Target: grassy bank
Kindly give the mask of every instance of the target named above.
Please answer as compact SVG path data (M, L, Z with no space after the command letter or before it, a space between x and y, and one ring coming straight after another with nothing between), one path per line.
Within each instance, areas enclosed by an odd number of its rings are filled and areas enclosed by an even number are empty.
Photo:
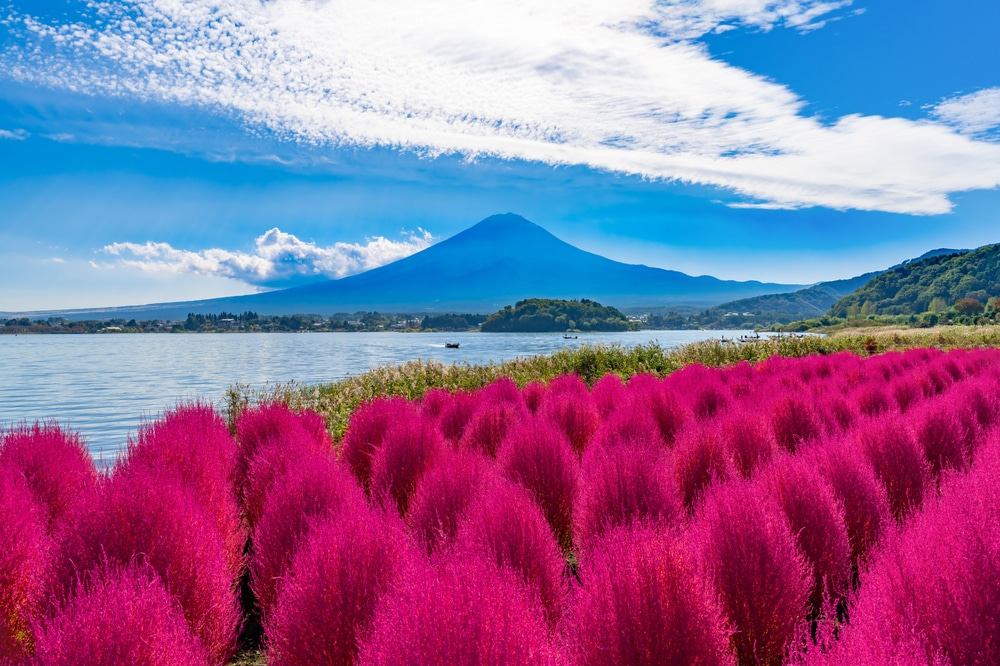
M609 372L625 378L641 372L664 376L686 365L694 363L718 367L745 361L756 363L774 355L793 357L849 351L863 355L921 347L947 348L1000 347L1000 326L950 326L927 329L884 328L854 329L823 337L814 336L770 338L739 343L707 340L667 350L655 344L632 346L585 345L574 349L566 348L550 355L521 358L503 363L483 365L448 365L435 361L413 361L397 366L381 366L363 374L327 384L305 385L290 383L260 388L237 384L229 388L225 397L226 412L231 423L248 406L277 399L295 409L311 409L323 415L334 438L339 440L355 407L360 403L379 396L398 395L411 399L420 398L429 389L468 390L480 388L501 376L510 377L520 386L536 381L546 381L561 374L576 373L590 384Z

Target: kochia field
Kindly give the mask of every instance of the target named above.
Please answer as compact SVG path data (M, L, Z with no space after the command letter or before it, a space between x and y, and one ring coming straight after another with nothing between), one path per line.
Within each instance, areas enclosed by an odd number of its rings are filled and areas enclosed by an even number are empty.
M242 412L232 432L209 404L184 404L142 428L109 472L97 472L80 437L53 424L19 425L0 434L0 664L225 664L241 649L259 646L268 665L347 664L997 664L1000 653L1000 350L940 351L921 349L862 358L848 353L712 368L691 365L665 378L605 376L590 387L575 375L520 387L504 378L473 394L431 390L419 402L384 396L355 410L342 441L331 441L321 416L267 403Z

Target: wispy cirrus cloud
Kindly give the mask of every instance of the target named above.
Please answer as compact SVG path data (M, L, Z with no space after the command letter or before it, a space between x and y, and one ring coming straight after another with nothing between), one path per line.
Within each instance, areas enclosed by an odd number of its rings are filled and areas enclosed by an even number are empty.
M23 140L27 138L30 134L25 130L21 129L10 131L12 130L0 129L0 139Z
M145 243L119 242L105 246L101 252L117 257L113 264L90 262L96 268L108 268L116 265L151 272L163 272L229 278L262 287L284 287L324 278L341 278L392 262L429 247L436 239L425 230L404 234L404 239L396 241L379 236L369 239L364 244L340 242L327 246L301 240L294 235L273 228L256 238L254 252L248 253L217 248L195 251L174 248L168 243L150 241Z
M964 133L979 134L1000 127L1000 87L994 87L955 97L945 100L933 108L932 115L944 122L954 126Z
M429 155L452 154L578 165L647 177L719 186L743 194L748 205L788 208L819 206L924 214L949 212L951 192L1000 186L1000 146L957 131L951 123L851 115L827 122L801 115L804 102L784 86L713 58L696 39L710 32L739 27L765 31L781 27L810 31L849 11L850 0L689 0L680 2L580 0L486 2L381 0L353 3L298 0L221 0L210 5L169 0L94 1L91 19L56 23L20 13L8 23L14 37L0 59L0 68L16 79L73 91L197 106L242 118L249 127L312 146L386 147Z

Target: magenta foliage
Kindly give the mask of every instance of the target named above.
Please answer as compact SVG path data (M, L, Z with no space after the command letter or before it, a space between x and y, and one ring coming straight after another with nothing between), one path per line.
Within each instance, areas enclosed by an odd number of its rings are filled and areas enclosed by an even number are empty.
M481 400L479 405L465 428L461 441L460 448L466 450L480 452L494 458L509 427L524 418L528 412L521 404L504 401L497 402Z
M479 453L447 450L442 454L431 468L422 476L410 501L407 520L414 534L430 553L453 541L458 525L472 499L489 481L494 472L491 459Z
M264 617L265 640L268 662L271 666L310 666L316 664L356 664L359 644L369 630L379 597L386 592L412 556L400 524L388 514L363 509L324 520L314 524L293 559L288 575L280 587L273 612Z
M832 433L843 432L852 427L859 414L858 408L854 402L846 399L838 393L830 392L821 393L817 408L821 413L827 426L828 432Z
M935 477L940 477L943 469L964 469L966 465L965 446L965 433L962 422L948 394L925 401L910 414L908 419L913 423L917 445L921 450Z
M256 527L273 486L289 466L296 466L301 459L317 454L325 454L332 451L326 442L317 440L294 414L286 420L283 428L257 445L249 463L242 494L242 504L245 518L251 533Z
M511 568L539 596L551 621L558 621L565 602L566 586L563 579L564 561L548 523L529 492L522 487L499 478L472 502L465 517L459 525L455 546L457 552L475 553L491 559L499 566Z
M777 442L774 436L770 421L757 411L749 408L741 406L730 410L720 418L721 433L729 450L734 469L743 476L749 478L759 466L767 462L777 450Z
M635 408L643 405L655 421L661 438L668 446L673 445L679 432L689 417L689 413L676 397L673 391L667 388L665 384L654 376L644 374L633 376L628 383L627 392ZM719 388L719 405L726 400Z
M968 474L952 476L943 486L941 500L929 503L924 511L915 515L873 560L870 570L862 576L860 589L850 609L850 626L841 629L840 639L828 656L814 649L802 660L811 664L916 664L983 665L1000 663L1000 606L996 601L1000 592L1000 488L995 481L1000 475L1000 438L993 438Z
M734 664L727 633L713 590L693 569L684 547L665 531L644 527L614 529L598 541L579 570L582 583L573 598L567 621L567 649L581 666L647 665Z
M27 656L31 641L30 623L41 608L42 597L46 589L50 572L52 549L51 539L47 534L48 513L36 499L23 474L8 463L0 462L0 662L5 658L16 660Z
M120 476L133 473L141 467L150 478L171 474L176 475L185 486L194 491L206 511L213 516L225 546L231 574L237 578L243 565L243 552L247 535L245 527L241 522L233 481L236 473L237 447L223 420L210 406L195 403L177 407L155 422L143 425L135 439L130 440L127 455L116 464L115 474Z
M531 413L536 413L546 395L547 389L544 383L533 381L522 388L521 392L526 406Z
M524 408L525 407L523 398L515 382L510 377L499 377L486 386L479 390L477 396L481 405L501 405L506 404Z
M617 375L609 373L605 375L594 384L591 391L592 398L602 418L606 417L613 411L624 401L625 395L625 387L621 378Z
M862 414L873 416L890 410L891 406L888 390L885 384L879 383L868 383L858 388L855 393L855 399Z
M508 478L522 485L530 491L541 508L560 545L567 550L572 546L572 511L578 492L580 480L579 463L568 438L560 428L544 420L535 418L523 421L509 429L498 454L498 464Z
M414 573L383 597L378 607L370 636L362 646L359 663L365 666L395 666L399 664L428 664L456 666L532 666L555 663L543 607L538 599L509 568L499 568L488 558L466 555L451 559L438 569L427 566Z
M740 664L779 664L798 624L805 619L812 582L811 571L792 534L787 519L774 500L761 489L744 480L734 480L714 488L706 497L692 530L704 573L713 583L733 633L731 641Z
M213 520L194 493L171 476L160 476L147 469L138 468L125 476L114 475L106 484L99 498L93 505L75 513L60 536L60 556L56 579L65 591L70 590L77 576L98 568L106 559L123 566L136 558L147 561L159 575L169 592L178 599L189 624L214 662L223 662L234 653L240 622L240 612L234 589L235 583L228 569L224 545Z
M445 389L439 388L432 388L427 391L420 400L420 410L426 416L432 419L439 419L444 409L451 403L452 399L451 393Z
M695 505L705 489L712 483L726 480L731 476L733 467L730 457L730 452L724 440L723 433L714 421L698 423L687 429L673 450L672 462L677 483L682 495L684 505L689 511L693 511Z
M405 516L410 500L421 477L445 448L445 443L434 422L418 413L410 411L399 414L393 424L387 429L382 445L377 451L372 461L371 486L372 497L387 504L393 504L401 516Z
M250 562L251 584L264 615L268 614L274 602L281 578L286 572L297 547L312 522L330 516L355 513L365 508L364 493L345 465L336 461L331 453L313 453L297 461L278 478L267 498L261 517L252 536L253 553Z
M567 374L556 377L550 381L548 388L548 392L553 395L571 395L583 398L589 396L589 391L586 383L578 374Z
M296 415L286 406L280 403L274 402L248 409L240 414L236 424L236 437L239 447L236 480L238 494L242 494L242 488L252 460L259 446L266 442L280 437L291 431L301 431L307 433L320 444L329 447L331 443L321 417L311 412Z
M656 421L649 410L640 402L628 399L607 417L593 436L590 448L597 446L612 448L620 446L645 446L662 448L664 444Z
M539 410L540 415L560 428L569 439L573 449L579 456L586 448L601 422L600 415L589 394L585 392L581 395L564 392L562 393L552 393L546 396Z
M101 664L127 664L137 666L207 666L210 662L208 655L187 624L182 611L150 566L131 563L124 566L103 565L87 574L76 586L75 596L58 609L51 618L39 624L35 659L32 663L41 666L91 666Z
M929 480L929 471L926 464L905 424L898 417L885 415L859 422L853 431L856 442L872 466L878 479L885 488L893 515L897 520L902 521L914 510L918 510L922 505L925 489Z
M388 398L378 398L371 402L363 404L356 408L350 418L341 448L341 455L367 492L369 487L373 455L381 445L386 432L390 425L412 409L409 403L402 397L395 396ZM442 418L448 413L449 409L447 406L443 411Z
M900 411L904 413L922 398L922 392L918 383L908 376L902 376L893 379L889 385L889 389Z
M96 492L98 475L86 446L76 433L62 430L56 423L36 424L32 426L22 424L6 432L0 431L0 466L11 466L21 472L42 506L46 511L48 528L50 532L57 528L57 524L76 506L86 504Z
M777 443L792 453L804 442L816 439L821 435L821 427L810 403L802 397L791 394L786 394L775 401L772 407L772 423Z
M813 572L813 587L810 601L814 609L819 609L824 599L840 599L848 593L851 573L851 553L844 513L834 490L816 468L814 463L800 456L792 457L787 455L776 458L760 480L783 510L800 549L807 559Z
M479 403L476 395L466 392L459 392L452 394L450 402L442 408L438 421L441 432L449 442L456 443L461 440L463 434Z
M574 537L579 550L585 553L591 540L614 526L624 526L639 522L650 522L662 526L669 526L680 520L683 510L681 495L675 483L667 454L660 447L647 445L630 445L614 447L591 446L583 457L581 490L574 512Z
M885 488L878 482L873 469L861 451L842 441L833 441L811 450L806 454L829 484L844 510L844 515L854 568L859 568L876 549L891 521L891 512Z

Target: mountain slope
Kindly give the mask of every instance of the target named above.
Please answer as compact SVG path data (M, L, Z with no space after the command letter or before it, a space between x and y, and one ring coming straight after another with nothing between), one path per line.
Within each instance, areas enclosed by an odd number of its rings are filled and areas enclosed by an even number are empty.
M940 297L947 307L966 297L976 298L984 305L989 298L1000 296L1000 243L957 254L940 255L909 263L878 276L856 291L838 300L830 309L830 316L846 317L852 305L860 308L868 302L868 310L880 315L919 314L928 311L932 300Z
M188 312L253 311L264 314L353 312L359 310L379 310L385 312L453 311L490 313L524 298L592 299L618 307L686 305L703 307L738 298L796 290L798 285L727 281L708 276L694 277L675 271L617 262L576 248L520 216L507 214L493 216L454 236L406 258L355 276L260 294L203 301L108 309L107 314L157 318L183 318Z

